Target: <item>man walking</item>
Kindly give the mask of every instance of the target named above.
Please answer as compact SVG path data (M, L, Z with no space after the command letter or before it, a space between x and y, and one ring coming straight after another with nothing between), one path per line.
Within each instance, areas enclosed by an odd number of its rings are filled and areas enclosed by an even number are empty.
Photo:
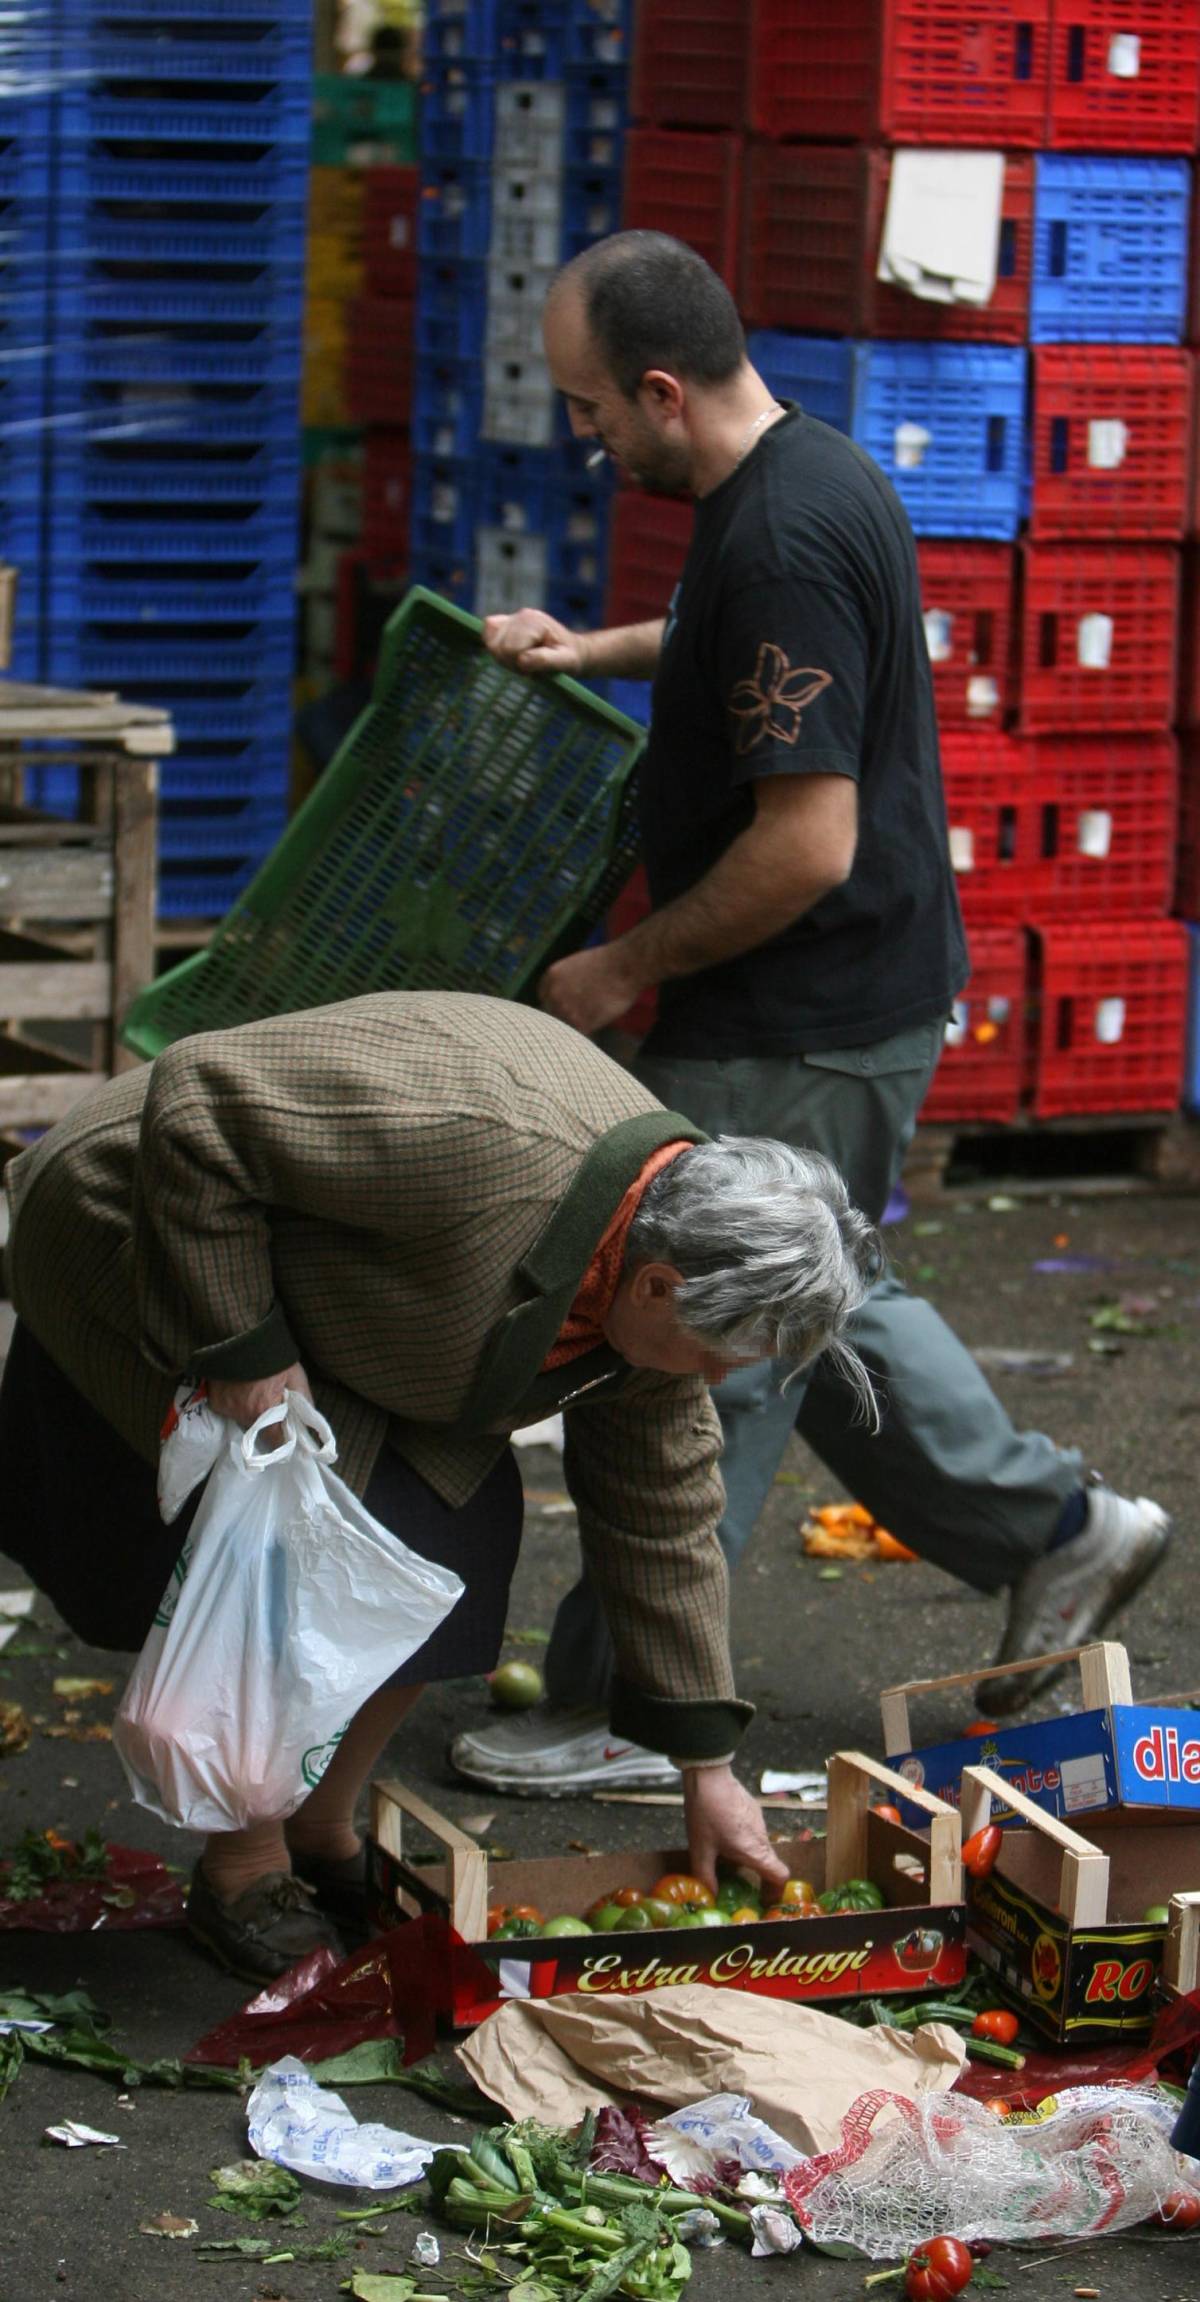
M773 395L748 361L740 321L725 287L690 248L658 233L628 232L596 244L557 275L543 316L547 361L578 436L595 437L632 482L698 500L694 536L677 593L663 622L579 635L535 608L487 619L485 638L497 657L528 673L653 679L653 711L641 787L641 826L653 911L623 937L556 962L538 988L543 1007L587 1035L613 1023L648 986L658 988L659 1017L636 1062L642 1083L709 1131L760 1131L825 1152L845 1174L853 1199L877 1221L898 1173L941 1047L945 1018L969 971L950 861L915 550L906 514L884 475L854 444ZM855 1342L875 1377L883 1424L877 1437L855 1418L835 1369L818 1368L801 1394L767 1366L735 1373L717 1389L727 1503L720 1539L732 1566L749 1538L793 1424L845 1486L915 1550L981 1590L1010 1594L998 1664L1093 1638L1161 1562L1171 1529L1160 1507L1085 1481L1079 1454L1013 1428L973 1360L936 1313L886 1274L854 1323ZM451 1754L460 1771L495 1788L545 1795L611 1780L661 1782L665 1762L605 1733L610 1650L602 1611L586 1579L561 1604L546 1660L550 1708L457 1738ZM976 1696L988 1716L1017 1709L1051 1683L1052 1669L983 1683Z

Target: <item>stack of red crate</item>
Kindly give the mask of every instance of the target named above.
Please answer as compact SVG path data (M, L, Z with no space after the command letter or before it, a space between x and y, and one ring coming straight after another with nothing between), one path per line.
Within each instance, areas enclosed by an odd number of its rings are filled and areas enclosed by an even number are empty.
M364 171L363 222L364 289L352 308L347 358L347 398L351 416L364 427L363 519L360 546L342 556L338 571L338 608L335 668L342 679L361 676L370 669L382 623L406 587L411 507L411 406L413 393L419 173L415 166L377 166Z

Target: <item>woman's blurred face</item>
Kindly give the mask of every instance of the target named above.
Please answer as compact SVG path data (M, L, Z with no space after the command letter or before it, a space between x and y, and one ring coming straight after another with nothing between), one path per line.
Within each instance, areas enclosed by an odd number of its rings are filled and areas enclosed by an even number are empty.
M633 1367L675 1375L700 1375L710 1386L720 1383L736 1367L755 1363L767 1353L737 1354L719 1351L689 1334L679 1321L674 1300L682 1276L667 1264L644 1263L624 1273L603 1326L606 1340Z

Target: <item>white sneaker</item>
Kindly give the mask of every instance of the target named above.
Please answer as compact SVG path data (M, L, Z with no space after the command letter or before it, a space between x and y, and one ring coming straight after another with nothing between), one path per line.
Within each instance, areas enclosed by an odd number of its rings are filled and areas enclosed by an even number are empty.
M1143 1496L1131 1502L1100 1485L1087 1490L1087 1515L1080 1535L1037 1559L1011 1589L1007 1626L995 1660L997 1666L1087 1643L1096 1638L1118 1609L1140 1588L1162 1561L1171 1537L1171 1521L1159 1505ZM985 1717L1000 1717L1019 1710L1047 1689L1067 1666L1060 1663L1039 1671L980 1681L975 1690L976 1706Z
M602 1787L681 1789L681 1775L669 1758L612 1733L605 1714L594 1710L564 1710L541 1705L522 1714L458 1736L450 1746L450 1764L467 1779L495 1790L521 1796L550 1798Z

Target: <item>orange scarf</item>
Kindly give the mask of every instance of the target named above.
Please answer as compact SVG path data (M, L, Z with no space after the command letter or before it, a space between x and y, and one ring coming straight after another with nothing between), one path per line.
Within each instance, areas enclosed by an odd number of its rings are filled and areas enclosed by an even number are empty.
M628 1233L644 1193L657 1174L683 1152L694 1147L690 1142L677 1140L659 1147L647 1160L621 1200L596 1249L563 1326L542 1367L547 1373L604 1342L603 1324L620 1282Z

